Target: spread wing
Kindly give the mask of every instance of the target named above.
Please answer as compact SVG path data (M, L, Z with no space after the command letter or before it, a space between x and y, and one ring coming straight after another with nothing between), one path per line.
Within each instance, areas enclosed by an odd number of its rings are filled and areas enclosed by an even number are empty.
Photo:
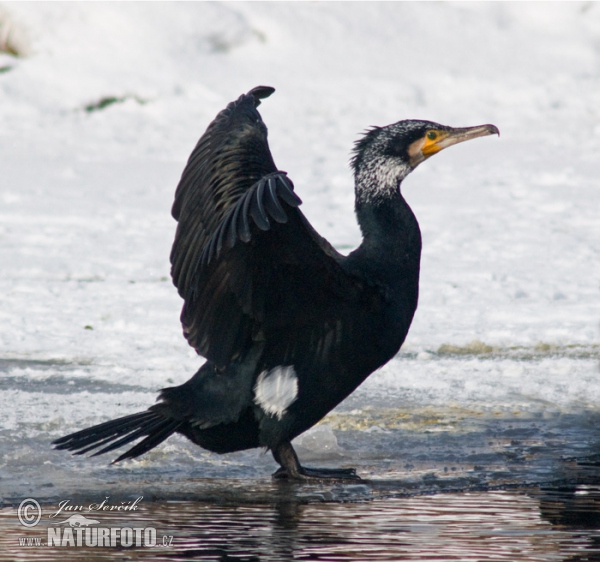
M273 364L331 365L343 359L356 361L356 340L365 337L375 315L381 315L384 305L380 291L344 271L342 256L312 228L298 207L301 203L285 173L276 169L267 142L267 130L256 108L275 89L258 86L228 105L210 125L191 154L177 190L172 212L179 224L171 255L173 281L185 302L181 316L185 336L196 351L222 368L243 357L258 343L264 342L266 361Z

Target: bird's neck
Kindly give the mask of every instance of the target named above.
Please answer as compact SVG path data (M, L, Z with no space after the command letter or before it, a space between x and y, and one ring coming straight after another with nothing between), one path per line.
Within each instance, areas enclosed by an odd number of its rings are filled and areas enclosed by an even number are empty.
M350 256L350 263L355 262L361 271L366 271L371 279L376 279L393 293L400 292L407 296L414 293L415 307L418 290L418 282L421 248L421 234L416 218L397 187L392 190L386 190L385 195L369 200L357 197L355 211L363 236L363 242Z

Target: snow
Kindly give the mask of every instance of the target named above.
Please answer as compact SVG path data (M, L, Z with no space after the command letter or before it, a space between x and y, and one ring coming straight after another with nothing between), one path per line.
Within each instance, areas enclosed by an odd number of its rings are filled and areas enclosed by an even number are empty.
M4 494L23 492L18 476L32 473L45 461L56 469L30 481L39 493L44 482L77 472L100 478L110 473L105 460L75 459L51 450L48 441L72 430L148 407L161 387L184 382L202 362L183 340L179 323L180 300L170 281L168 255L176 226L169 213L175 187L189 153L214 115L235 97L259 84L273 85L278 91L261 105L276 163L292 177L312 225L344 252L361 241L353 212L353 185L348 163L351 146L365 128L408 118L422 118L456 126L494 123L502 134L454 147L427 161L404 182L403 191L420 221L424 242L420 304L406 344L397 358L367 381L338 413L380 407L380 421L361 438L332 424L340 448L357 446L368 460L370 436L405 431L385 413L394 408L410 417L433 407L440 419L456 420L460 409L469 420L516 413L541 419L561 414L583 416L562 434L565 441L589 442L586 425L599 404L600 174L600 6L595 3L6 3L0 12L28 56L0 55L0 136L0 446L5 458ZM165 450L184 467L190 454L197 460L198 474L268 474L274 464L254 451L218 458L174 438L139 464L131 463L131 475L143 464L157 477L165 469ZM105 98L115 102L89 112Z

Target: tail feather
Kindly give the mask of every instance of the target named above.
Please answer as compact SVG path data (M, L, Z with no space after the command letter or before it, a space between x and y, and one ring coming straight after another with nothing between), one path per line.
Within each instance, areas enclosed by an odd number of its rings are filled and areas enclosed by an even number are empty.
M147 435L152 435L153 431L161 428L165 422L164 418L159 418L152 423L148 422L136 430L113 442L99 451L95 452L92 456L97 456L109 452L142 436ZM114 438L109 439L97 444L96 447L100 446Z
M156 432L149 435L143 440L117 458L113 463L113 464L129 458L135 458L154 448L161 443L176 431L181 426L183 422L174 420L170 420L160 429Z
M101 445L101 440L111 440L116 437L130 432L132 428L137 427L145 420L156 417L153 412L148 411L146 412L130 415L103 423L74 433L53 441L57 449L63 450L65 449L75 451L88 445L93 444L89 450Z
M152 449L170 436L182 425L183 421L166 418L157 411L149 410L113 420L76 432L53 441L56 449L72 451L76 455L83 454L103 446L108 445L96 452L92 456L103 454L135 440L145 435L146 438L116 459L114 463L129 458L134 458Z

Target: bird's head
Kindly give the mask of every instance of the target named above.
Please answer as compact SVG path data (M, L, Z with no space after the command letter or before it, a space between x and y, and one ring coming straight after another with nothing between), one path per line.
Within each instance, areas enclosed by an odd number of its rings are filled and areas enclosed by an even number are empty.
M404 120L384 127L375 127L368 130L364 136L356 142L351 163L356 178L357 200L369 201L392 195L397 192L403 179L422 162L431 156L449 146L483 136L500 133L494 125L489 124L464 128L454 128L429 121L415 120Z

